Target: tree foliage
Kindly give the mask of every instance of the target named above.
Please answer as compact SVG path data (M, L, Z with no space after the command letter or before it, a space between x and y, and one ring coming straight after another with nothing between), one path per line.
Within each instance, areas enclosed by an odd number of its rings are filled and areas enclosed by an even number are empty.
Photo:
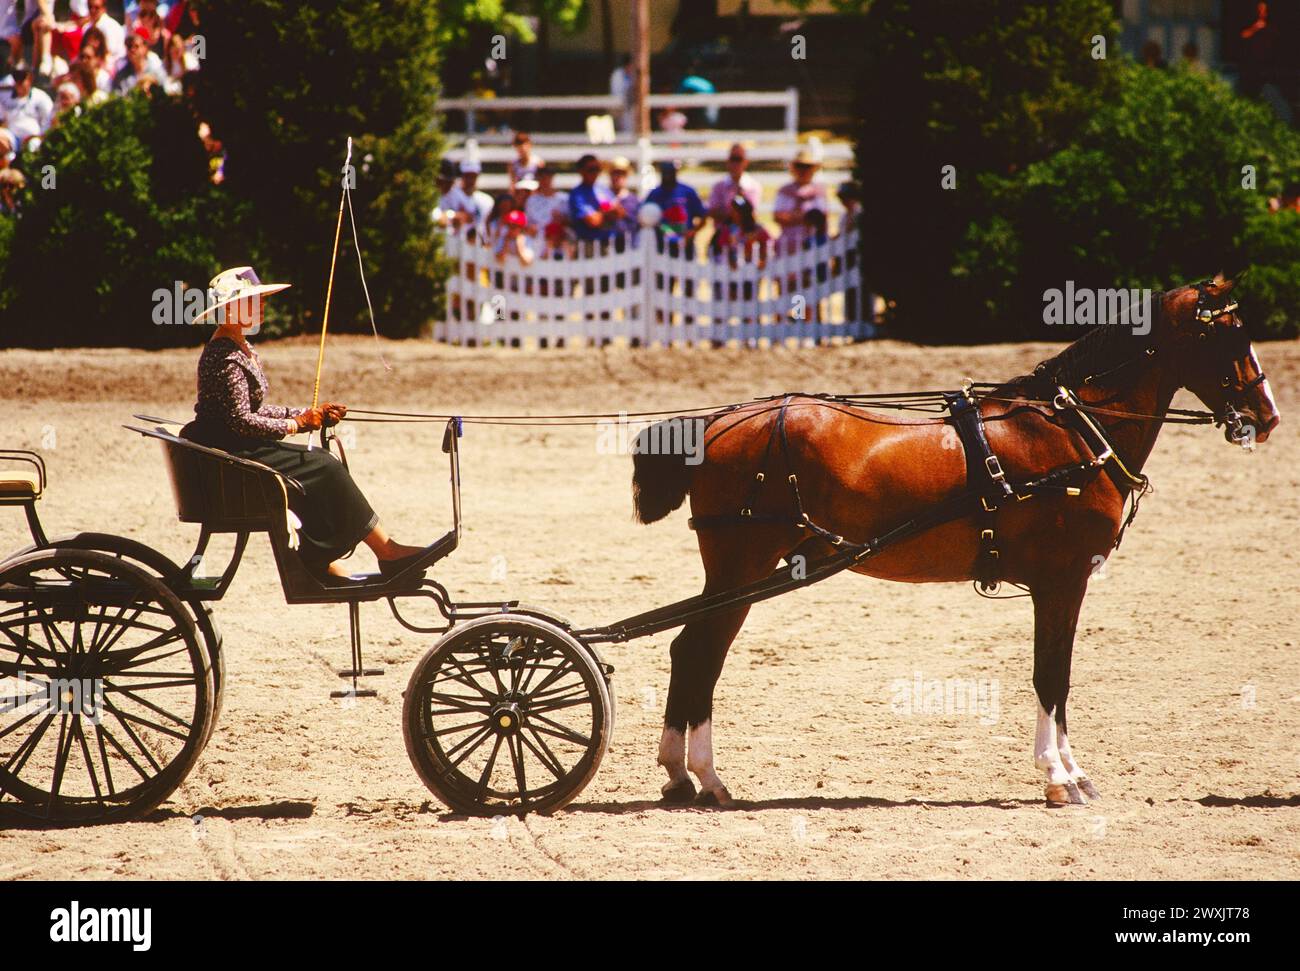
M120 345L154 347L202 340L197 328L154 324L155 291L172 288L174 280L205 287L216 263L214 240L225 222L225 201L209 182L207 160L190 114L179 101L138 92L67 119L49 134L36 154L23 156L29 183L22 199L22 218L2 220L8 224L0 238L0 344L8 346Z
M865 192L866 224L883 228L870 234L864 252L865 269L876 289L897 301L899 333L920 338L979 338L964 315L972 299L953 259L970 223L988 213L988 200L980 186L980 175L1010 173L1044 158L1069 143L1082 124L1103 105L1115 86L1109 62L1092 57L1094 37L1114 38L1117 28L1110 0L874 0L867 14L867 46L860 86L862 127L856 156ZM943 175L955 178L955 188L943 189Z
M1264 332L1294 334L1300 318L1300 231L1300 214L1268 212L1268 200L1300 178L1300 136L1276 120L1265 106L1237 97L1223 80L1180 70L1168 72L1127 64L1121 67L1119 95L1092 118L1074 144L1009 176L987 175L980 186L994 214L972 223L954 261L954 272L985 298L980 309L1002 336L1047 336L1041 325L1042 292L1072 279L1080 287L1169 287L1224 271L1250 268L1238 293L1245 319Z
M241 219L219 242L224 264L256 263L263 275L296 284L277 300L307 330L319 327L338 212L346 138L353 136L356 186L352 194L369 287L381 331L389 337L415 334L433 312L441 284L429 214L435 203L434 175L441 143L435 127L437 7L422 0L359 0L343 5L318 6L282 0L206 0L202 16L209 57L203 66L203 111L226 150L225 189L240 207ZM367 312L345 219L330 319L330 327L361 326Z

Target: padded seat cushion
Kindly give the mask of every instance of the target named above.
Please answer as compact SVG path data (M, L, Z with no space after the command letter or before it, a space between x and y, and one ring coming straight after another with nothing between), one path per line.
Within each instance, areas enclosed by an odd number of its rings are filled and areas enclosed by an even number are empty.
M39 477L36 472L28 472L9 470L0 470L0 496L9 497L27 497L36 498L40 493Z

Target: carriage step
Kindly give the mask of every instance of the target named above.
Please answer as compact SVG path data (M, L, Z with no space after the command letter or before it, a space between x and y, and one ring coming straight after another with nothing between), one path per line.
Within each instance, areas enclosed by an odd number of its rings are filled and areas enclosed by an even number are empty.
M378 696L376 689L357 688L356 689L331 691L330 698L373 698Z
M379 668L368 668L359 670L347 669L336 672L340 678L347 678L377 676L382 676L386 673L385 669Z

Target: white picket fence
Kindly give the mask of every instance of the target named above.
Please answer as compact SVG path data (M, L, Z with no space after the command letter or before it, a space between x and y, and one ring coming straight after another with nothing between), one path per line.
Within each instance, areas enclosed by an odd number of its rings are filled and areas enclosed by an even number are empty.
M447 237L447 254L454 268L447 282L447 319L434 325L434 339L460 345L563 346L625 342L634 346L737 342L750 346L866 339L875 336L870 297L862 291L856 229L792 252L736 253L734 259L712 261L705 252L692 259L675 246L660 247L653 229L641 229L634 245L585 243L577 255L537 260L525 267L513 258L502 264L488 247L463 236Z

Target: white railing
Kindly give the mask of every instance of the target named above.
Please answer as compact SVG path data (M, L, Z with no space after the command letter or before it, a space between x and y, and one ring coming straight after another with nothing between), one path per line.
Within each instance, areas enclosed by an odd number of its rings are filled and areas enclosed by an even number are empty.
M624 342L634 345L738 342L750 346L798 341L860 340L876 336L870 313L872 302L862 290L857 232L853 230L806 247L784 248L775 244L718 258L691 258L677 246L660 246L653 229L642 229L635 240L625 239L613 244L577 244L557 258L538 259L525 267L512 257L503 264L488 247L459 235L448 237L446 250L454 269L447 282L447 318L433 327L435 340L466 345L548 346Z
M474 132L476 111L495 113L514 111L576 110L615 114L624 110L626 106L622 100L612 95L574 95L570 96L546 96L483 98L467 97L439 99L437 106L440 111L465 111L467 132ZM783 112L785 138L793 140L798 135L799 99L798 89L793 87L780 91L741 91L689 94L651 94L647 100L651 111L673 105L681 110L735 108L780 108Z

